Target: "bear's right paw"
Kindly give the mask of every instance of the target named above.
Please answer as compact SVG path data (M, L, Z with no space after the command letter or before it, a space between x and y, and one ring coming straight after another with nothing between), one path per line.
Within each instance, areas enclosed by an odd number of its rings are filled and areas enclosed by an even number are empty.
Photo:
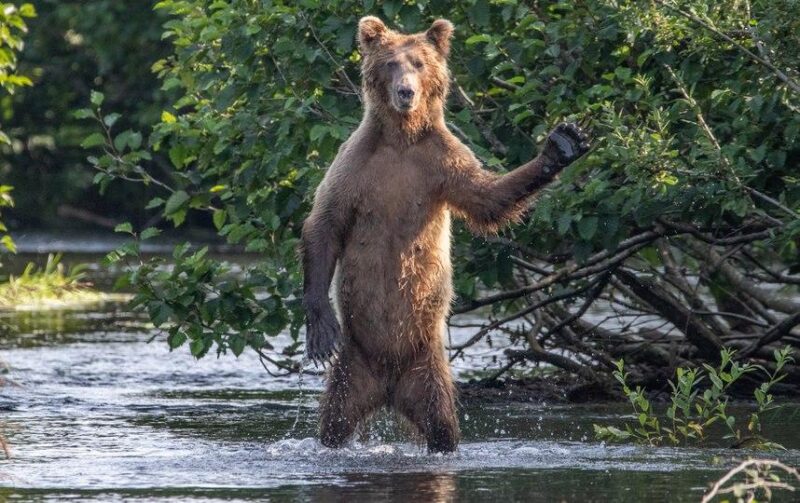
M318 311L314 310L308 310L307 320L306 343L306 354L308 358L315 362L324 362L331 358L338 350L341 340L341 331L339 323L330 305Z

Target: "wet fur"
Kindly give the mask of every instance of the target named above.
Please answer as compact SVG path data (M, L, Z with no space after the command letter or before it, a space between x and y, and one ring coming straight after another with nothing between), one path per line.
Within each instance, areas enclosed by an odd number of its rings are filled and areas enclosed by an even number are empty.
M357 425L382 406L389 406L410 420L426 438L431 451L454 451L459 439L455 392L444 344L446 320L453 296L450 258L451 214L464 219L475 232L490 233L523 215L528 196L553 179L541 169L549 161L543 155L504 176L485 171L471 151L446 128L443 112L449 79L446 61L453 25L440 19L426 32L407 36L387 29L378 19L369 17L360 22L359 41L363 56L364 117L359 127L342 146L315 195L314 207L303 227L303 255L305 274L304 304L309 314L309 330L315 329L315 323L331 325L328 294L333 280L341 334L341 346L328 376L327 389L321 401L320 433L323 444L337 448L351 437ZM385 60L400 55L422 59L420 105L410 113L399 113L390 103Z

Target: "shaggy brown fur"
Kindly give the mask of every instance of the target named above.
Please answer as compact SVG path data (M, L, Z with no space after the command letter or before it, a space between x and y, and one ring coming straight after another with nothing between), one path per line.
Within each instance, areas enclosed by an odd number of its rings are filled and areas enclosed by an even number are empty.
M453 28L449 21L437 20L427 32L407 36L388 29L378 18L366 17L360 21L358 38L363 57L364 117L359 127L343 145L317 191L313 208L303 228L303 255L305 274L304 304L308 314L307 351L314 360L326 360L338 350L321 404L321 441L328 446L341 446L353 433L358 424L381 406L389 406L407 417L426 438L430 451L454 451L459 438L454 388L444 347L445 321L451 304L450 211L467 221L476 232L489 233L524 213L526 198L549 181L565 165L585 151L585 138L575 126L560 126L561 137L553 133L540 156L503 177L484 170L472 152L447 130L443 114L449 79L446 61ZM338 322L328 296L333 279L337 296Z

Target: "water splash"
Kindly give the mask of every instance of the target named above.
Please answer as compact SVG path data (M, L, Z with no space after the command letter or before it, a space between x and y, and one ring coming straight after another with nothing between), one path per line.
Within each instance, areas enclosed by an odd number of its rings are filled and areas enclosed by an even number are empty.
M298 397L292 425L284 436L284 439L288 439L295 433L300 422L303 407L305 400L305 394L307 391L304 385L304 374L305 366L311 362L305 354L301 362L300 361L297 382L297 389Z

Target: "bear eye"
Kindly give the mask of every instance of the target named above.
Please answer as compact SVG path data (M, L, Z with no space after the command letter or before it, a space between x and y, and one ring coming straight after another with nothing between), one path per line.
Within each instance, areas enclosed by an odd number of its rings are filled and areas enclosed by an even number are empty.
M416 69L422 69L424 65L422 61L420 60L415 60L413 63Z
M386 64L389 69L393 69L397 68L398 64L396 61L388 61Z

